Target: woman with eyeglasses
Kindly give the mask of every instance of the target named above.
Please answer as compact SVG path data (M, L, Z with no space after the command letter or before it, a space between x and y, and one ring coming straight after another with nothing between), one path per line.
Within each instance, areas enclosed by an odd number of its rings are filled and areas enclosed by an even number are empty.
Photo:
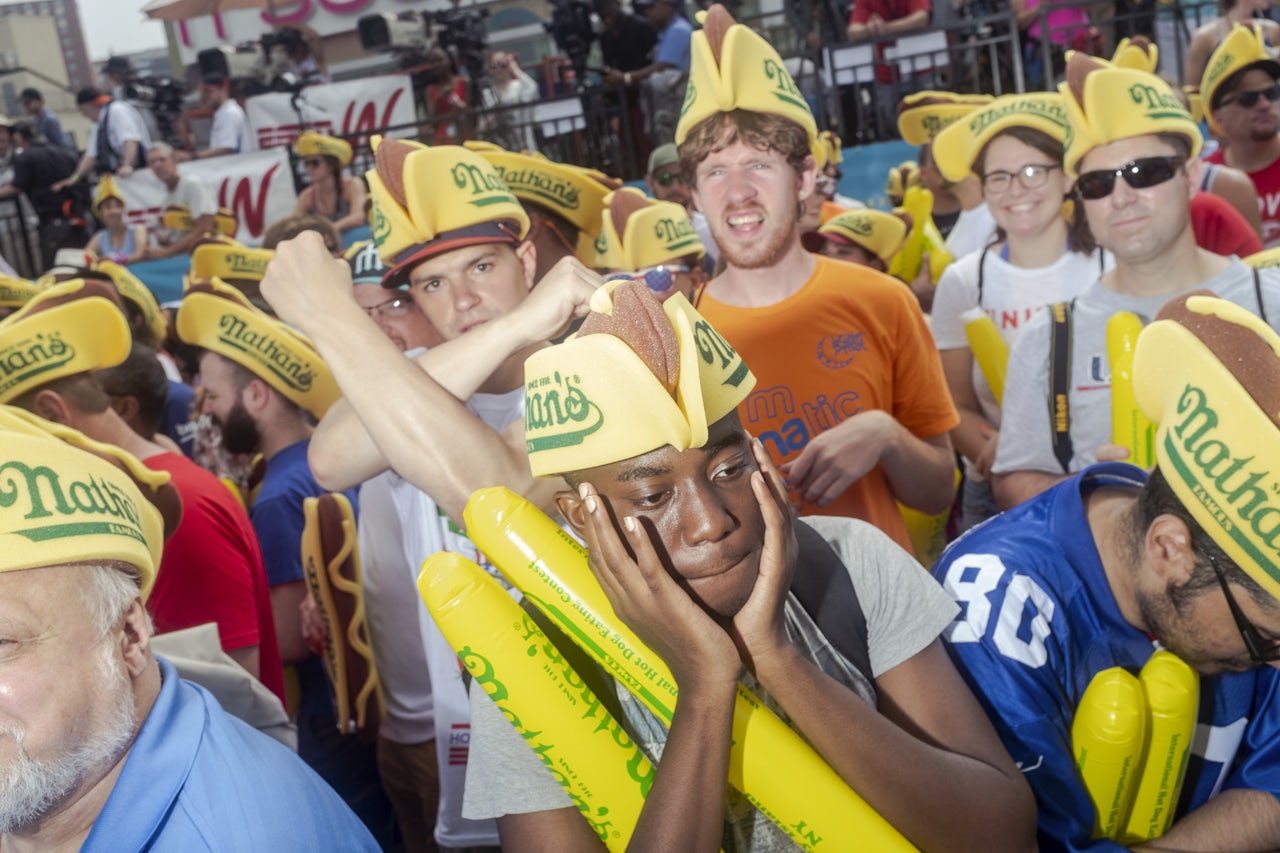
M333 223L340 232L366 224L366 205L367 191L362 178L344 175L343 170L353 159L352 147L344 140L307 130L299 136L293 149L301 159L310 183L300 194L294 212L295 216L311 215L323 217Z
M964 329L966 313L976 308L993 321L1006 344L1011 346L1019 331L1045 305L1073 297L1104 270L1110 260L1098 251L1080 252L1079 235L1073 235L1062 210L1071 186L1062 169L1064 129L1061 96L1054 92L1004 96L942 131L932 143L935 165L946 179L957 182L971 172L981 180L984 197L997 226L996 242L953 263L940 279L933 302L932 327L952 395L962 420L950 436L963 458L966 476L961 495L961 527L965 530L996 512L988 478L995 456L1001 420L1000 404L972 354Z

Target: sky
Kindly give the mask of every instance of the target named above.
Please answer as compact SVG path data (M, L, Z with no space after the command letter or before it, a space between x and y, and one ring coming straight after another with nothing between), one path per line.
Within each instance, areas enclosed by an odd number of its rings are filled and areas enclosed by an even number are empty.
M164 26L159 22L145 19L140 10L148 0L77 0L91 60L95 61L104 59L113 53L131 52L165 46Z

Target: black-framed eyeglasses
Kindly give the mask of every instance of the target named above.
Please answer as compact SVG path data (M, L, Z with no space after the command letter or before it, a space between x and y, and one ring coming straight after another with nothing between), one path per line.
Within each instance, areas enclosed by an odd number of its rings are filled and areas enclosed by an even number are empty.
M1015 171L998 170L986 173L982 178L982 185L985 192L992 194L999 194L1007 191L1011 187L1013 180L1017 179L1024 189L1034 189L1044 186L1047 182L1049 174L1054 170L1062 167L1057 164L1028 164Z
M660 186L669 187L674 183L678 182L684 184L682 176L677 172L662 172L655 175L655 180Z
M1267 664L1280 660L1280 640L1263 636L1244 614L1230 588L1228 581L1214 559L1209 556L1208 561L1216 576L1223 591L1229 608L1250 658L1254 663Z
M1092 171L1080 175L1077 180L1076 189L1083 200L1096 200L1108 197L1114 190L1116 179L1122 177L1129 186L1136 190L1149 188L1166 182L1173 178L1185 162L1182 158L1175 156L1161 156L1136 159L1116 169Z
M375 305L363 308L366 314L372 318L376 319L380 316L393 317L402 317L408 314L413 306L412 300L407 296L400 295Z
M1242 107L1248 109L1253 108L1257 103L1259 99L1265 97L1269 103L1275 103L1280 100L1280 83L1274 83L1270 86L1262 89L1243 92L1222 98L1221 105L1237 104Z

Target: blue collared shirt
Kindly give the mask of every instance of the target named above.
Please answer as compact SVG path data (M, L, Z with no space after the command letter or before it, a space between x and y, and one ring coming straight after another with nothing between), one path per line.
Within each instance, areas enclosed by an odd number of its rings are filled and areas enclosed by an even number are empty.
M293 752L224 711L207 690L181 679L172 665L161 658L162 688L126 759L121 774L82 849L82 853L142 851L268 851L275 853L330 851L378 851L374 839L341 799Z

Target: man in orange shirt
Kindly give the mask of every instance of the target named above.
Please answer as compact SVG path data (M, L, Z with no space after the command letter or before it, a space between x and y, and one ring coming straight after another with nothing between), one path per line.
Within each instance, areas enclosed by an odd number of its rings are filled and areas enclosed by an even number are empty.
M902 283L874 271L807 253L801 244L798 230L799 204L814 191L816 126L812 115L772 47L746 28L735 24L723 9L714 6L702 31L694 36L690 89L677 131L682 170L723 254L727 269L708 284L698 308L752 367L760 382L738 409L745 427L760 438L786 478L801 514L845 515L867 520L910 548L895 501L932 514L948 507L954 495L954 458L947 433L958 421L927 326L912 293Z

